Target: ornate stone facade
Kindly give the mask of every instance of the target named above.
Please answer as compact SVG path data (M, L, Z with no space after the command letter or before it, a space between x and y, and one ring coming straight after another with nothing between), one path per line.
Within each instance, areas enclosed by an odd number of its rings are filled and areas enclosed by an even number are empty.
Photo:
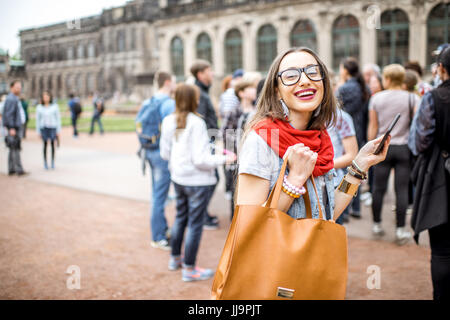
M303 0L134 0L121 7L105 10L98 16L84 18L76 21L20 31L22 56L26 60L28 77L27 95L36 97L41 89L51 89L56 96L63 97L72 91L84 96L95 91L111 96L115 90L140 99L149 95L154 74L158 69L172 71L181 79L188 76L191 63L199 56L211 59L218 82L236 65L250 71L257 70L264 73L276 53L295 44L312 45L329 68L335 68L344 54L356 55L362 63L405 62L401 60L418 60L423 67L429 65L431 48L430 41L430 11L444 25L448 20L448 0L351 1ZM443 21L435 11L446 10ZM233 57L236 52L242 56ZM432 41L440 42L439 37Z

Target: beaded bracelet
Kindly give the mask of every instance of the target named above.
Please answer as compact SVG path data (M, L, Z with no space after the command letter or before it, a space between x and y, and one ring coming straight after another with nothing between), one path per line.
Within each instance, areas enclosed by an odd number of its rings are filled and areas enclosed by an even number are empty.
M367 172L363 171L356 162L354 159L351 166L354 170L355 171L361 175L365 176L366 174L367 176Z
M289 195L294 198L298 198L302 195L306 193L306 188L305 190L304 186L300 187L298 187L290 183L287 179L287 175L285 175L284 178L282 188L283 192L287 193Z
M347 172L352 176L360 180L366 180L367 178L367 174L363 175L359 172L357 172L352 166L348 166L350 167L347 167Z

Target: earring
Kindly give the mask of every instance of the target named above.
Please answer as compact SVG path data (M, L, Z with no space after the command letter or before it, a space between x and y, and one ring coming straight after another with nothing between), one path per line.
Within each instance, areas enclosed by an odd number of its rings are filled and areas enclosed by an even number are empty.
M318 116L321 110L321 106L320 106L314 111L313 116L316 117Z
M284 114L284 115L287 119L289 116L289 110L285 103L281 98L280 101L280 102L282 106Z

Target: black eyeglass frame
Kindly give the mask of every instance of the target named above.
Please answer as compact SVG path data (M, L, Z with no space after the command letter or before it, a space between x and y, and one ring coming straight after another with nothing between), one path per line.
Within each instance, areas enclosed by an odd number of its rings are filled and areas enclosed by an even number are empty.
M317 65L309 65L303 68L291 68L278 72L277 77L279 77L284 86L291 86L296 85L300 80L303 72L304 73L305 73L309 80L317 82L318 81L322 81L325 77L324 73L321 67L322 66L315 64ZM291 71L289 70L294 70L299 71L299 75L298 80L293 83L294 84L288 84L290 85L285 84L282 78L282 74L287 71ZM309 75L304 71L307 69L312 67L318 67L320 71L321 77L321 79L316 79L318 80L311 79Z

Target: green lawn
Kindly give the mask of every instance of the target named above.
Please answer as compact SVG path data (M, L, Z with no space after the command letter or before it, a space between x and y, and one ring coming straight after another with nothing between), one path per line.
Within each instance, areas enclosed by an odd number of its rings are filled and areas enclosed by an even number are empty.
M105 132L135 132L135 122L134 118L128 117L105 116L101 119ZM82 117L78 120L77 127L80 132L89 132L90 128L91 121L91 117ZM71 118L69 117L63 116L61 120L62 120L62 126L64 127L71 126ZM32 129L36 129L35 122L35 118L30 118L28 124L28 128ZM98 133L98 126L99 125L95 124L95 129Z
M119 116L108 116L104 115L101 119L105 132L135 132L135 117ZM90 128L91 120L92 119L90 115L93 110L93 105L83 105L83 112L80 119L78 121L77 129L81 132L89 132ZM62 126L65 127L71 126L71 120L68 106L66 100L60 100L56 103L58 103L61 115ZM28 124L28 128L32 129L36 129L35 118L35 114L36 106L29 106L29 112L30 118ZM98 132L99 129L97 124L95 124L95 130Z

